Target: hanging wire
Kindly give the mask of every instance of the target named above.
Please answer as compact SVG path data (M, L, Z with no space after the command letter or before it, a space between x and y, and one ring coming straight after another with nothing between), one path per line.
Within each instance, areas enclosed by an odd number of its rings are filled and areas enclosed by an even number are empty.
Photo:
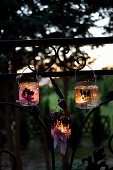
M95 81L96 81L97 76L96 75L93 69L91 69L93 68L88 65L85 66L89 67L93 72L93 73Z
M20 77L21 79L24 73L24 71L28 69L28 67L26 68L22 71L22 73L17 76L16 75L16 80L19 86L19 83Z
M41 76L39 74L38 70L36 70L36 79L38 83L38 88L39 86L39 82L41 78Z
M85 65L88 67L92 70L93 74L94 80L96 83L96 79L97 77L93 69L91 69L93 68L88 65ZM78 69L75 69L75 83L77 79L77 77L76 72L77 74ZM78 68L78 67L77 66L77 68Z
M16 77L17 84L19 85L19 81L21 77L22 78L23 75L26 69L27 71L28 67L24 69L23 69L22 73L17 76ZM38 87L39 86L39 82L41 78L40 74L39 76L38 74L38 70L36 70L36 79L38 83ZM32 68L34 68L33 66Z

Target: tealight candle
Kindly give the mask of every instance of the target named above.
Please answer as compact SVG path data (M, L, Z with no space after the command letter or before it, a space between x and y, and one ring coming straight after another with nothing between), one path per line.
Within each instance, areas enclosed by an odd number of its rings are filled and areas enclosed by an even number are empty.
M86 84L82 86L76 86L75 89L75 99L76 107L80 108L81 109L87 109L92 108L98 105L99 103L99 95L98 86L96 85L86 85Z

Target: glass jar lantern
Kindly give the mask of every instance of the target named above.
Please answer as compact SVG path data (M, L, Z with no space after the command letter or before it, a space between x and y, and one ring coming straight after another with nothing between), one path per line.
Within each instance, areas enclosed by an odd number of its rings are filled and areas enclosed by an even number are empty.
M75 99L76 107L77 107L81 109L89 109L94 107L98 105L99 103L99 93L98 86L96 84L95 79L85 79L83 80L78 80L80 81L76 82L75 93Z
M58 143L59 140L60 143L60 149L61 153L65 155L67 146L67 142L71 134L71 121L70 123L69 115L65 115L63 111L61 109L57 112L53 109L52 108L51 114L47 116L47 123L49 128L50 126L51 130L51 135L53 136L54 140L54 147L55 149Z
M51 126L51 133L53 131L57 131L59 135L60 134L64 135L67 140L69 138L71 134L71 130L68 117L64 115L65 116L60 116L59 119L58 119L53 123L55 124Z
M20 82L19 85L19 100L16 101L19 102L21 105L26 106L34 106L38 104L39 102L39 92L38 83L34 81L26 81L24 82Z

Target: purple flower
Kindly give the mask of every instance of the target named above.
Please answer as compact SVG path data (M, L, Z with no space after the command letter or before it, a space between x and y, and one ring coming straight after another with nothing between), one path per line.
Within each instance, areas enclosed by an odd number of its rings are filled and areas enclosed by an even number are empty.
M57 128L58 127L53 127L55 128L51 129L51 134L53 135L54 139L54 147L55 149L57 145L59 140L61 140L60 149L61 152L64 156L66 151L67 146L65 133L61 132L62 131Z

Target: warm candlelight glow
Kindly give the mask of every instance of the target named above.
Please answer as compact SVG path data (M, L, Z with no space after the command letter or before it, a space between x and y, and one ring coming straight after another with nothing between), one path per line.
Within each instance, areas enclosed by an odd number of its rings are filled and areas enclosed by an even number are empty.
M58 112L53 109L52 108L51 115L48 115L47 118L47 122L49 127L51 127L51 135L53 136L54 140L54 147L55 149L59 141L60 143L60 149L61 153L65 155L67 146L67 141L69 138L71 134L71 128L72 126L71 121L73 120L72 117L67 116L69 115L64 114L64 113L60 108L60 112L59 110Z
M57 122L55 126L56 128L60 130L64 135L65 133L65 137L68 138L71 134L71 129L69 128L69 124L66 125L62 123L62 120L59 121L58 119Z
M37 86L37 82L23 82L19 84L19 100L16 101L19 102L21 105L26 106L30 106L28 105L33 106L39 103L39 88Z
M87 86L79 86L75 87L75 97L76 107L83 109L87 109L97 106L99 103L99 95L98 86L94 85L91 85Z

